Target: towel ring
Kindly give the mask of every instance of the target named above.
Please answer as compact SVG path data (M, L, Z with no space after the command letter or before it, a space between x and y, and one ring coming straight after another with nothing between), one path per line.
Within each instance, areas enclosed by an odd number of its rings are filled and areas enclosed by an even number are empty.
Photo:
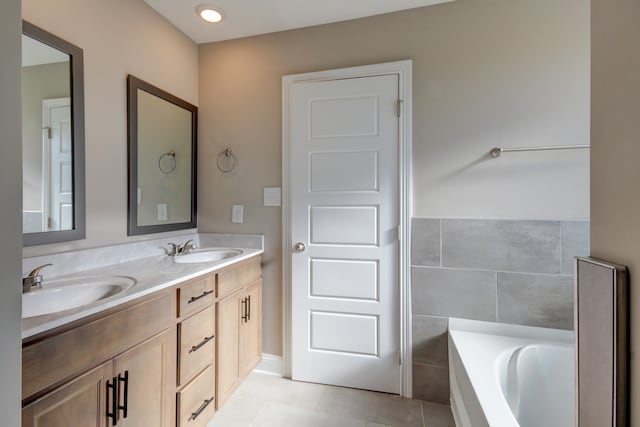
M224 173L228 173L232 171L236 166L237 160L231 149L227 148L218 155L217 160L217 166L220 171ZM223 163L226 161L226 165ZM229 164L230 161L230 166Z
M158 162L158 166L161 171L165 174L170 174L175 170L176 166L176 155L175 151L170 151L163 154L159 157Z

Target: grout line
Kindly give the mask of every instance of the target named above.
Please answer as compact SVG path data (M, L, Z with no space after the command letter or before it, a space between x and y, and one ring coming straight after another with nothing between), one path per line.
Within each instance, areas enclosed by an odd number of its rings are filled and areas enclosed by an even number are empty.
M442 227L443 220L441 217L439 220L440 236L439 235L440 250L440 266L442 269L443 265L443 225Z
M426 420L426 418L424 410L424 405L421 401L420 403L421 410L423 425L423 427L427 427Z
M465 267L446 267L432 266L412 265L411 268L420 268L436 270L436 269L452 271L460 271L479 272L502 273L508 274L529 275L537 275L542 276L555 277L564 276L573 277L573 274L569 275L560 273L554 273L532 272L511 271L507 270L495 270L479 268Z

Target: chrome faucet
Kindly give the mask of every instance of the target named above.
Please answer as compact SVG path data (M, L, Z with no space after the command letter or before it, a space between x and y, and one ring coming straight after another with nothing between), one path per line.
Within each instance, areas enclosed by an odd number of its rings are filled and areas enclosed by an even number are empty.
M43 276L39 273L43 268L54 265L49 263L49 264L42 265L37 267L32 271L25 277L23 279L23 284L22 282L23 289L23 293L29 292L34 288L40 288L43 280Z
M184 244L180 245L173 243L169 243L170 249L168 252L168 256L174 257L176 256L185 255L191 252L197 248L193 242L193 239L188 239Z
M188 239L182 246L178 247L178 254L183 255L185 255L191 252L196 249L195 244L194 244L192 239Z

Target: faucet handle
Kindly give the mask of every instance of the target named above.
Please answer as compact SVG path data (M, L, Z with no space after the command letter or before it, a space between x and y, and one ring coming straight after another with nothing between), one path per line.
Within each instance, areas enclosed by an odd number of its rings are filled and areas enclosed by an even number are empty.
M171 249L168 251L167 255L173 257L175 257L178 253L178 245L174 243L168 243L168 247L169 245Z

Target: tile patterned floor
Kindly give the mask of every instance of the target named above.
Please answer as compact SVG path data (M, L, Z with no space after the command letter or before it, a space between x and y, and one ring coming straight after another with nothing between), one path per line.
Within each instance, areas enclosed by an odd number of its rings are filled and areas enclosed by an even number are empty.
M279 377L258 373L254 373L249 376L223 408L216 415L208 427L399 427L455 427L449 407L416 400L406 399L382 393L291 381Z

